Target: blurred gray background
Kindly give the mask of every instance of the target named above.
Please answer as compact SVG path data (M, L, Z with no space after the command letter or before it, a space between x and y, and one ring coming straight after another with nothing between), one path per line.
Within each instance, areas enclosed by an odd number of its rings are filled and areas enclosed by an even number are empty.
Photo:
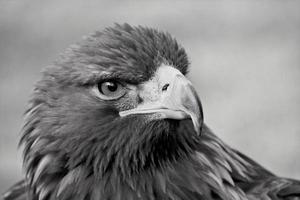
M81 36L113 24L127 22L134 25L144 25L168 31L176 37L189 53L192 68L189 76L197 89L203 104L206 123L226 142L250 156L277 174L300 179L300 65L300 1L176 1L172 0L154 1L94 1L74 0L70 1L60 0L43 1L37 0L0 0L0 146L0 189L1 193L14 182L22 177L21 160L21 150L16 150L22 123L22 115L34 83L40 76L40 71L44 66L48 65L69 45L81 39Z

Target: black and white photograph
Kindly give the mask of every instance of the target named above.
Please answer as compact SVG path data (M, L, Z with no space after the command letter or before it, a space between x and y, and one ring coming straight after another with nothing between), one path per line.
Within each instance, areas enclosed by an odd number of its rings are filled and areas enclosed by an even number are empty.
M300 200L300 1L216 0L156 0L152 1L138 0L111 1L57 0L48 1L32 0L0 0L0 199L7 200Z

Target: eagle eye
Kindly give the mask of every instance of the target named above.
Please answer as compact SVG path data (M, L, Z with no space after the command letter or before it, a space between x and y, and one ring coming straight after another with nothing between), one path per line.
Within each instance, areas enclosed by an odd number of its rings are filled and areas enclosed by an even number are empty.
M101 99L106 100L114 100L119 98L123 96L126 92L126 91L122 84L116 81L104 81L106 82L101 82L97 84L98 95Z

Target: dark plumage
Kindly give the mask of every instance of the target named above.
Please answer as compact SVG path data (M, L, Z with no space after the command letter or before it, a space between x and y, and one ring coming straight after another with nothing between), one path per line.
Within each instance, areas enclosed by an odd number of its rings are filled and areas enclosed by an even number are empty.
M28 109L20 143L24 145L24 166L26 173L26 178L11 188L4 196L5 200L27 199L32 200L66 200L70 199L81 200L189 200L264 199L283 200L300 199L300 181L277 177L244 155L226 145L203 123L201 104L190 83L184 76L187 72L189 64L185 50L167 33L144 27L134 27L124 24L96 32L70 48L51 66L44 71L42 79L37 83Z

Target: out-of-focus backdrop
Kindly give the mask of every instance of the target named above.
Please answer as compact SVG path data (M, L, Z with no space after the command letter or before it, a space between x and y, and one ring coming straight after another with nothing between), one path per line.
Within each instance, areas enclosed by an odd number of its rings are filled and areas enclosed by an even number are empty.
M0 188L1 192L22 177L21 162L21 150L16 150L22 123L22 115L35 81L40 77L40 72L43 67L50 64L67 46L79 40L82 36L95 30L110 26L115 22L121 23L127 22L133 25L145 25L167 31L174 35L186 49L191 61L190 77L202 99L206 123L226 142L250 156L277 174L300 179L300 23L300 1L177 1L173 0L155 1L117 1L53 0L49 1L31 0L0 0Z

